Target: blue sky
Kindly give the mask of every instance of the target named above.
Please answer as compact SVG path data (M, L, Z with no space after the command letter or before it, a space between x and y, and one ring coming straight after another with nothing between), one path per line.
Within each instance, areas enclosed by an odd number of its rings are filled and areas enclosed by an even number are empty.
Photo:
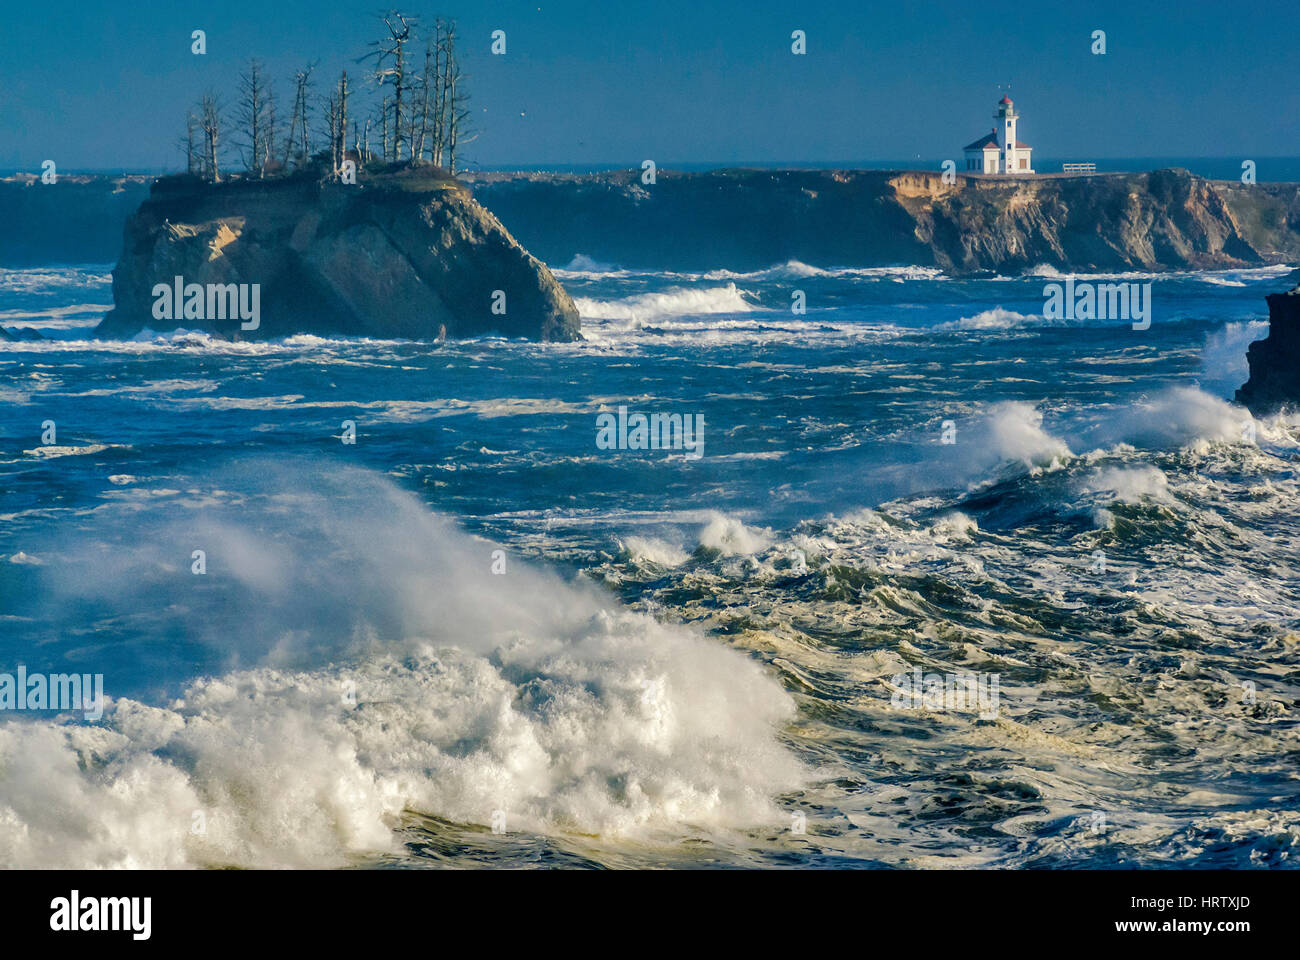
M998 12L993 4L874 2L622 2L580 3L431 0L401 7L414 14L457 18L479 136L467 156L486 166L660 162L843 161L960 158L960 147L991 129L993 107L1008 85L1022 115L1020 134L1041 156L1084 160L1102 157L1207 156L1252 158L1300 155L1300 4L1293 0L1244 3L1030 3ZM38 170L42 159L54 158L61 169L174 167L181 161L175 145L186 107L210 86L233 99L238 68L251 55L270 65L283 95L292 69L316 58L322 89L344 66L353 74L364 69L354 61L377 34L379 3L288 0L228 2L2 2L0 38L0 167ZM789 51L791 30L806 30L808 53L797 57ZM208 55L190 54L190 31L207 30ZM507 31L507 55L489 54L492 30ZM1091 32L1106 31L1107 55L1091 54Z

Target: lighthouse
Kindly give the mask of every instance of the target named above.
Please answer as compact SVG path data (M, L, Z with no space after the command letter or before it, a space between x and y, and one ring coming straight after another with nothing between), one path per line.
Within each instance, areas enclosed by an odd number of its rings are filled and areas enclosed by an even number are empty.
M1001 131L995 126L989 134L965 147L966 169L969 173L1014 175L1034 173L1031 161L1032 147L1016 138L1019 114L1015 112L1013 101L1005 95L999 103L993 119L1001 121Z
M993 118L1002 122L1002 148L1001 169L1004 174L1030 174L1034 172L1030 164L1030 148L1025 144L1020 143L1017 138L1017 122L1020 115L1015 112L1013 101L1005 95L999 103Z

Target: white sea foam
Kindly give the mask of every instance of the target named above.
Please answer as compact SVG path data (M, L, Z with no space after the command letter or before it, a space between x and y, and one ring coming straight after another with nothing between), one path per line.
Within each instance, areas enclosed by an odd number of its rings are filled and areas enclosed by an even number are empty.
M1100 469L1083 479L1079 485L1079 492L1086 494L1106 494L1121 502L1133 504L1141 503L1145 497L1164 502L1174 501L1169 489L1168 479L1164 472L1155 466L1146 465L1129 467L1111 466Z
M52 459L71 456L78 456L95 454L111 449L126 449L125 445L113 444L100 444L93 443L80 445L57 445L53 444L45 445L23 451L26 455L43 459Z
M612 264L600 262L584 254L580 253L575 255L569 263L562 270L567 273L584 274L606 274L618 271L618 267Z
M899 463L885 468L884 474L896 478L895 490L915 492L986 485L1018 475L1056 470L1074 456L1068 444L1043 426L1043 413L1033 404L1023 401L1003 401L961 418L953 418L952 444L943 442L945 428L941 423L933 434L920 461ZM866 469L871 470L876 466L873 459Z
M104 272L104 266L91 265L79 267L20 269L0 268L0 292L17 291L32 293L67 287L83 287L89 284L108 284L111 280L111 273Z
M622 548L632 560L639 562L648 562L664 567L675 567L687 561L690 555L680 546L658 538L651 537L629 536L622 541Z
M1208 335L1201 352L1202 370L1201 385L1221 396L1229 398L1248 380L1249 372L1246 354L1249 344L1267 336L1269 329L1268 321L1231 322Z
M747 271L722 268L694 271L669 271L621 267L599 261L585 254L578 254L564 267L551 269L560 279L621 279L633 277L653 277L667 282L688 283L723 280L738 281L777 281L805 278L839 278L873 280L938 280L947 279L940 269L926 266L905 265L870 267L818 267L794 259L765 268Z
M699 535L700 546L720 551L724 556L743 555L751 555L766 549L772 542L771 530L750 528L736 517L721 513L714 513L709 521Z
M757 308L746 299L746 292L729 283L725 286L687 288L679 287L662 292L639 294L615 300L606 301L584 298L574 299L580 314L584 318L641 321L692 315L748 312Z
M969 540L972 534L978 532L978 523L971 517L959 511L953 511L937 519L931 526L928 531L931 537L937 542L943 542L948 540L961 541Z
M757 271L737 274L726 270L711 271L705 274L706 279L723 279L733 277L742 277L746 279L766 279L789 278L824 277L835 275L836 271L823 269L792 259L783 264Z
M556 399L519 397L506 397L475 400L448 399L426 400L375 400L361 401L339 400L306 401L302 394L289 394L278 396L250 397L173 397L170 402L177 405L212 410L250 410L257 411L290 409L301 410L365 410L373 418L390 422L419 422L427 420L469 414L486 419L505 417L556 414L583 414L596 412L605 401L595 398L586 403L573 403Z
M1212 270L1125 271L1087 273L1061 270L1051 265L1040 264L1025 272L1024 276L1056 280L1062 280L1071 277L1077 280L1111 280L1148 281L1179 279L1192 279L1216 285L1238 285L1237 281L1263 281L1285 276L1296 270L1295 265L1277 264L1261 267Z
M1198 441L1217 442L1240 442L1247 425L1254 422L1248 411L1196 388L1184 387L1170 387L1149 398L1142 399L1115 411L1113 415L1104 418L1091 432L1093 439L1108 445L1122 442L1150 448L1178 447Z
M148 356L154 355L271 356L298 356L309 350L355 349L359 346L383 346L403 342L354 338L325 338L308 335L299 335L277 340L255 341L230 341L198 331L179 330L160 333L145 329L129 340L63 339L8 342L3 345L5 353L56 354L90 352L104 354Z
M982 422L977 425L972 445L999 460L1017 462L1027 467L1052 466L1073 455L1066 444L1043 428L1043 415L1034 405L1023 401L1004 401L991 406Z
M1022 314L999 307L979 312L971 317L963 317L956 321L936 325L935 329L986 330L999 330L1016 328L1031 322L1042 322L1042 316L1030 314Z
M330 866L392 850L392 830L406 810L466 823L490 824L499 810L509 831L597 833L608 838L781 822L772 798L803 783L804 771L777 739L778 729L794 715L792 701L758 663L690 630L617 608L601 593L511 559L505 575L493 576L490 544L468 538L383 478L360 471L250 465L229 485L260 490L231 511L211 509L143 531L137 522L124 525L112 570L96 565L97 544L64 543L51 605L72 594L133 613L154 609L197 644L227 648L246 667L193 683L179 700L164 707L119 698L107 709L105 728L42 722L0 725L0 861L13 867ZM166 606L189 595L189 572L175 563L198 541L208 549L207 591L218 591L239 622Z
M77 329L94 326L112 308L112 304L81 303L48 308L43 310L20 309L0 311L0 325L13 325L31 328L40 331Z
M712 270L699 275L705 280L780 280L810 278L844 278L918 280L944 279L942 271L933 267L911 266L847 267L822 268L793 259L784 263L753 271Z

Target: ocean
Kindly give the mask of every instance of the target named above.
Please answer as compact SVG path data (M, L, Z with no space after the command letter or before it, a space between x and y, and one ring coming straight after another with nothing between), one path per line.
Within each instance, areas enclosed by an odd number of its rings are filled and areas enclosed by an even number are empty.
M103 675L103 717L0 705L0 862L16 867L763 866L792 867L1294 867L1300 846L1300 522L1300 415L1254 419L1230 398L1246 377L1245 347L1268 331L1263 297L1300 281L1295 267L1075 278L1151 285L1151 324L1045 318L1043 289L1061 274L955 279L929 267L842 269L791 262L755 272L646 273L580 256L555 272L583 313L584 343L542 344L488 338L444 344L309 337L236 344L189 332L97 343L87 333L112 305L109 265L0 270L0 325L37 328L48 340L0 344L0 673ZM695 418L700 450L598 444L598 419L622 413Z

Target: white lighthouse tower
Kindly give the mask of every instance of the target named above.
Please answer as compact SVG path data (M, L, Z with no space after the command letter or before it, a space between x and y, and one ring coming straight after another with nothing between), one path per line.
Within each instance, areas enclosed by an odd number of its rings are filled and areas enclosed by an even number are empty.
M1001 140L999 145L999 131L997 127L980 139L963 148L966 162L966 169L969 173L989 175L994 174L1013 175L1034 173L1031 160L1032 148L1027 144L1017 139L1019 114L1015 112L1012 100L1004 95L993 118L1002 121Z
M1017 138L1017 122L1020 115L1014 111L1013 101L1005 95L999 103L997 112L993 115L995 119L1002 121L1002 155L1001 172L1005 174L1030 174L1034 172L1030 164L1030 148L1025 144L1020 143Z

